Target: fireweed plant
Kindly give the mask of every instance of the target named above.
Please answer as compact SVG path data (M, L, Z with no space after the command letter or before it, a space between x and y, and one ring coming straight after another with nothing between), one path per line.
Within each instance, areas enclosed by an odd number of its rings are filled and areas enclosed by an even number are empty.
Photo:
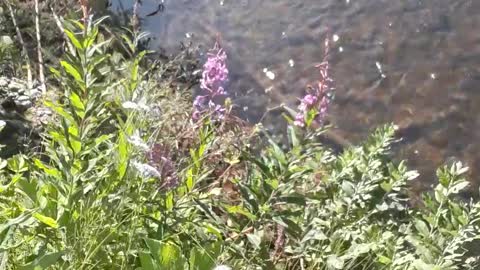
M194 108L193 114L192 116L193 120L198 120L202 114L209 112L213 114L216 118L220 119L224 118L226 110L223 106L215 103L215 99L218 97L227 95L224 86L225 82L228 80L227 55L217 40L214 46L207 54L207 60L203 67L202 76L200 84L201 93L195 99L193 104Z
M174 87L154 70L146 52L137 50L141 34L118 32L118 38L108 35L101 20L92 21L87 18L81 21L65 21L65 33L76 52L65 54L51 70L53 80L57 81L59 98L54 100L46 99L46 105L55 113L54 120L44 127L41 151L20 154L0 161L0 269L142 269L146 270L281 269L291 270L342 269L377 269L448 270L479 269L479 249L480 203L460 197L469 185L464 176L467 170L459 161L442 167L437 171L438 183L433 189L418 196L415 205L410 200L410 182L419 174L406 168L405 162L393 162L389 156L391 145L395 143L395 125L386 125L379 128L360 145L348 147L338 155L317 141L326 130L323 125L315 129L311 123L324 121L333 87L326 58L320 66L320 82L303 97L297 116L287 130L288 142L281 147L261 126L233 120L213 99L225 94L223 87L227 78L226 53L218 44L209 52L200 83L202 92L195 100L193 108L189 87ZM206 121L192 121L192 113L195 118L200 117Z
M330 48L328 37L325 41L325 50L323 62L315 66L319 71L320 78L316 86L307 88L307 93L301 100L301 102L298 108L299 110L295 117L294 125L301 127L310 126L313 120L322 125L327 113L329 104L331 100L333 88L333 80L329 74L329 64L328 59Z

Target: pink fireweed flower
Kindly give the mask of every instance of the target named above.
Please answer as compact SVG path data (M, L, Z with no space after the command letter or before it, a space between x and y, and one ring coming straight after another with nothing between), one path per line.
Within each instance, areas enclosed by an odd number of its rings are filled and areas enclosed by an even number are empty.
M306 116L312 109L316 109L316 114L314 119L322 124L326 116L331 99L331 92L334 90L333 85L333 80L329 74L329 64L327 58L329 54L329 39L325 39L325 46L324 61L314 67L319 68L320 77L317 86L310 89L308 93L302 98L299 107L298 106L299 111L295 117L294 125L302 127L306 126L305 125L305 120Z
M209 111L213 112L214 115L222 119L226 110L221 105L215 104L214 97L226 95L226 91L223 87L224 83L228 80L228 69L226 64L227 56L225 52L221 47L218 42L216 42L214 48L207 53L207 60L203 67L202 77L200 81L200 87L203 94L196 97L193 104L194 110L192 117L194 120L198 120L203 112Z

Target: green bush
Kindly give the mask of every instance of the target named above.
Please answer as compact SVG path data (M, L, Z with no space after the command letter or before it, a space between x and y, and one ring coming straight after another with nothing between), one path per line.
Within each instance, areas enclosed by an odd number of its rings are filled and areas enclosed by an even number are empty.
M337 155L317 141L326 129L304 130L288 127L288 145L281 147L260 126L250 127L229 115L222 121L206 118L197 122L190 121L191 97L189 93L172 89L168 82L151 79L154 71L144 59L147 52L136 50L141 35L129 34L120 35L130 53L121 54L113 50L111 45L120 41L101 34L101 19L88 25L73 21L66 26L69 39L76 49L75 54L66 54L59 63L60 68L51 70L62 90L60 98L44 101L56 115L42 135L42 150L37 153L25 153L0 162L0 269L211 269L222 264L239 269L477 269L480 214L480 203L462 201L458 194L469 185L462 175L467 171L460 162L438 170L439 183L433 192L425 194L419 205L411 205L409 198L409 182L417 177L416 172L407 170L403 162L397 164L388 158L390 145L394 142L394 126L380 127L362 146L352 147Z

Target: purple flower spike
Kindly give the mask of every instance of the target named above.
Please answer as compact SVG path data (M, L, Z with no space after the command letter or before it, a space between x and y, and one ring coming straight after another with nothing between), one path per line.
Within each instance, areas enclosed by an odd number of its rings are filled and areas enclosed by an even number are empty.
M220 46L218 42L214 45L214 48L209 51L207 60L203 67L202 77L200 81L200 87L204 95L198 96L193 103L194 107L194 111L192 117L194 120L198 120L202 114L208 111L212 112L222 120L226 110L220 105L215 104L213 100L216 96L222 96L227 94L223 86L228 79L228 69L226 64L227 56L224 50Z
M317 97L312 95L306 95L303 99L303 101L306 105L311 106L313 106L317 101Z
M309 93L304 96L301 100L301 102L298 108L299 110L295 118L294 125L301 127L305 127L305 118L310 110L315 109L317 114L314 119L322 124L327 114L330 101L330 94L334 89L332 85L333 81L329 74L329 64L327 60L329 52L329 41L330 40L326 39L325 44L325 49L324 60L321 64L315 65L319 70L320 75L320 79L316 87Z
M299 113L298 113L295 118L294 125L301 127L304 127L305 125L305 116L303 114Z

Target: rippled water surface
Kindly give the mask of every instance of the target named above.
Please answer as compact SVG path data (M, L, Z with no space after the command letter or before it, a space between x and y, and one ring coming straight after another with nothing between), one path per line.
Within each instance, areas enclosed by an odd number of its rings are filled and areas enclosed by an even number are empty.
M207 48L213 44L216 34L220 32L222 43L230 57L229 67L232 74L228 89L235 103L239 105L247 118L253 122L261 118L266 109L284 103L294 107L307 84L314 81L317 75L313 65L322 59L324 38L328 32L338 40L333 43L331 64L336 84L336 97L330 116L337 135L353 142L361 141L374 127L391 121L399 126L404 139L397 156L408 159L411 166L423 174L424 185L431 184L435 167L454 157L465 162L472 168L472 179L478 179L480 170L480 0L323 0L163 0L164 10L153 16L144 17L143 27L157 38L153 47L173 48L188 37L195 43ZM144 16L155 10L161 0L144 0L140 12ZM116 0L112 8L130 10L133 2ZM271 114L266 120L266 125L281 127L279 115ZM274 79L267 78L264 68L276 74Z

